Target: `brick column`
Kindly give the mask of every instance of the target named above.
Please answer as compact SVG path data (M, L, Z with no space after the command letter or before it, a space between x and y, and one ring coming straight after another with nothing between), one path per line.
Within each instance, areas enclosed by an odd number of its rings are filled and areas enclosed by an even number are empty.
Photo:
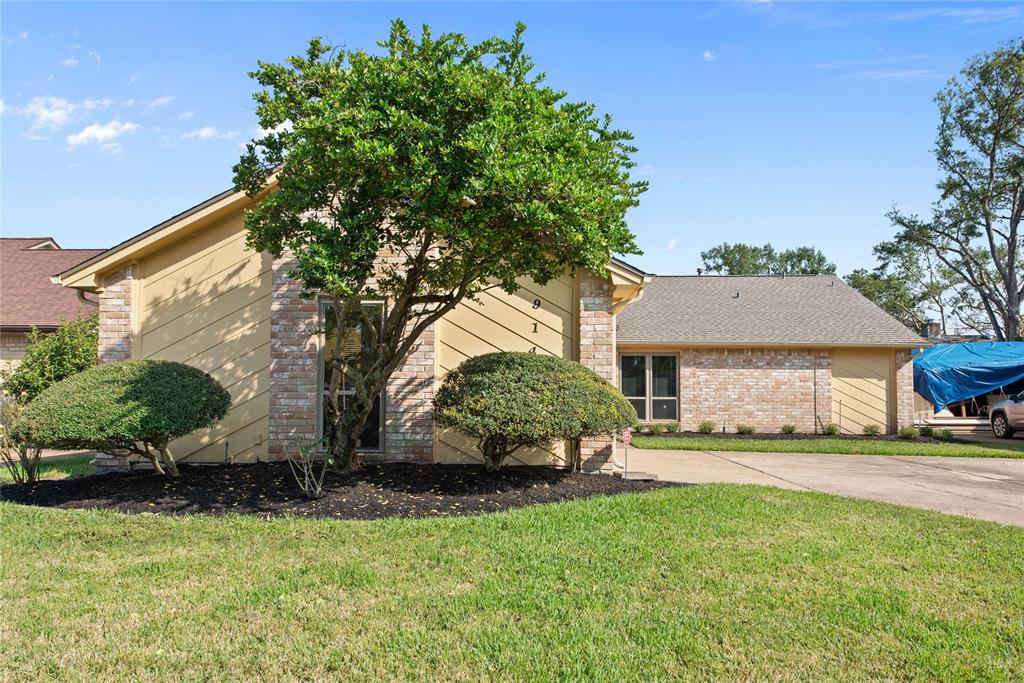
M318 338L319 314L317 301L302 298L302 286L286 274L294 267L294 259L286 254L272 263L271 330L271 355L269 396L268 455L271 460L283 459L301 443L316 439L318 396Z
M99 331L98 336L98 363L102 365L130 359L132 354L133 300L135 289L133 266L129 265L107 275L103 281L103 287L98 298Z
M580 363L591 369L614 386L616 372L615 343L615 320L610 283L586 271L579 271L579 345ZM585 472L611 468L611 460L615 444L614 437L610 436L581 440L579 445L581 467Z
M896 426L897 432L901 427L912 426L914 422L914 397L912 351L903 349L895 351L895 362Z
M104 277L98 299L98 364L102 365L129 360L132 356L134 300L136 293L133 266L129 265L108 274ZM123 450L111 453L96 452L94 461L94 465L102 470L128 469L131 465L131 455Z
M411 351L388 380L386 390L384 452L379 458L390 461L432 462L434 429L433 406L435 383L436 323L424 331ZM367 453L367 459L374 457Z
M821 431L823 425L832 422L832 350L810 351L815 357L815 373L814 377L815 393L815 402L817 409L817 415L813 417L814 423L810 431Z

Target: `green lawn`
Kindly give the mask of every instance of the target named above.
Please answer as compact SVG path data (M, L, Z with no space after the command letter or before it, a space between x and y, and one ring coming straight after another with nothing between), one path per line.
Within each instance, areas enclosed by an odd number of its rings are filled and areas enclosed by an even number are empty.
M894 441L859 439L845 439L824 437L812 439L760 439L755 436L748 438L719 438L699 435L671 436L654 436L634 435L631 442L632 447L646 449L790 453L818 453L872 455L898 455L976 457L1024 458L1024 440L943 443L912 441Z
M44 460L40 467L41 478L49 479L64 478L70 476L77 476L94 473L95 467L91 463L93 455L85 455L56 459ZM7 483L13 480L7 468L0 464L0 483Z
M717 484L587 500L477 517L359 522L289 519L129 516L114 513L36 509L0 503L1 678L12 680L488 680L847 679L1022 680L1024 672L1024 529L826 495Z

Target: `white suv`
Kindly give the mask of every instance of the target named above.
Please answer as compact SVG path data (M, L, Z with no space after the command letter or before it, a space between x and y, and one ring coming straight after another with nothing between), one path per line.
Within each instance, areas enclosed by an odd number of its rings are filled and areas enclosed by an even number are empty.
M1017 395L998 402L990 407L990 419L993 432L998 438L1011 438L1017 429L1024 429L1024 392Z

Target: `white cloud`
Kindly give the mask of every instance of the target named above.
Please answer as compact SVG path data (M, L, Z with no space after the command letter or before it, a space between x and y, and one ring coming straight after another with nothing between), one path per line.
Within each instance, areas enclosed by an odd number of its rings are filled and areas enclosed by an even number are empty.
M674 251L677 247L678 244L677 239L673 238L672 237L666 246L666 250L670 252Z
M702 53L702 57L705 62L713 62L717 60L720 56L720 54L711 50L706 50Z
M188 120L194 117L194 112L190 111L180 113L177 119L182 120Z
M91 110L100 110L105 109L113 103L111 99L107 98L99 99L90 99L88 98L82 101L81 105L84 109Z
M69 135L66 139L69 152L79 146L92 144L99 145L104 151L112 153L119 153L124 150L115 140L124 134L133 133L141 127L137 124L129 122L123 123L117 120L113 120L106 124L91 124L77 133Z
M122 105L126 107L130 107L134 106L136 100L132 99L127 99L122 102Z
M67 124L76 106L65 99L51 96L41 96L33 98L25 107L20 109L19 113L32 121L31 130L49 129L58 130Z
M207 126L181 135L181 139L197 139L201 140L216 139L231 139L238 136L239 131L231 131L221 132L216 128L211 126Z
M96 64L96 68L99 69L101 64L102 56L97 52L93 50L88 50L88 56L94 60Z
M27 31L23 30L19 32L19 36L22 40L26 40L29 36L29 32Z
M934 70L930 69L874 69L860 72L860 76L866 80L875 81L908 81L937 78L942 76Z
M7 111L7 107L3 99L0 99L0 115Z
M70 56L61 61L62 66L67 67L75 67L80 63L78 59L73 56Z
M165 106L171 103L175 98L174 96L164 96L156 98L149 101L148 106L149 109L154 109Z
M259 128L257 131L257 137L261 138L273 133L291 132L294 128L293 124L290 120L286 120L272 129Z

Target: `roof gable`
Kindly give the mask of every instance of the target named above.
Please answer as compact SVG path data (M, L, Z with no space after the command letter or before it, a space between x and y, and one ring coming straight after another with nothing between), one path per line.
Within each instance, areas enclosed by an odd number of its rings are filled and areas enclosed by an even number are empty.
M102 252L98 249L61 249L51 237L36 238L0 238L0 328L7 330L23 330L32 328L53 329L60 325L62 321L76 318L94 311L93 306L79 300L75 292L63 288L51 281L52 276Z

